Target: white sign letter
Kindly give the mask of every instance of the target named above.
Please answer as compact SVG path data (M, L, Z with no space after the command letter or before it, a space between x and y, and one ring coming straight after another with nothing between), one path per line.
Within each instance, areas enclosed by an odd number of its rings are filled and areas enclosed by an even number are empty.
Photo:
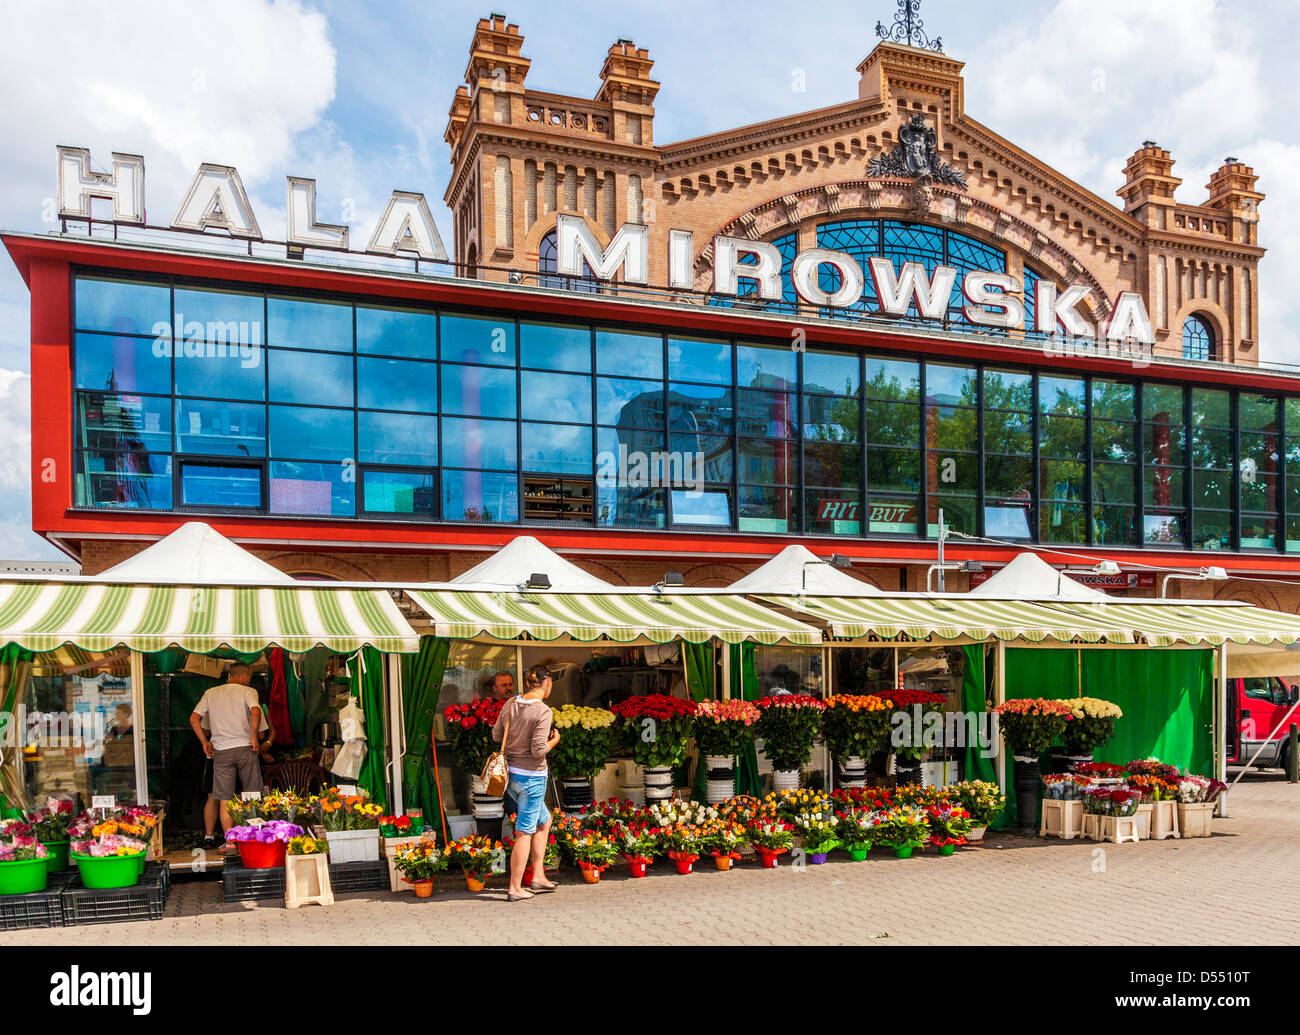
M738 282L741 277L757 281L759 298L768 301L781 301L783 297L781 270L783 257L772 243L720 236L714 240L714 292L734 296L739 294ZM753 255L758 261L753 264L741 264L739 258L747 255Z
M557 218L557 273L568 276L583 276L583 264L584 260L596 278L603 281L612 280L621 266L625 282L644 285L648 283L649 244L648 227L638 224L623 224L611 241L608 250L602 250L582 217L560 214Z
M145 225L144 191L144 161L143 156L113 153L113 169L111 173L91 172L89 150L84 148L58 146L57 190L60 216L90 218L92 198L111 199L114 207L113 221Z
M905 316L914 298L919 314L927 319L943 319L946 314L958 271L951 267L937 266L932 279L927 279L925 268L921 263L912 261L904 262L897 277L892 261L882 257L872 257L868 263L876 291L881 314Z
M687 290L694 288L693 235L690 231L670 230L668 246L669 276L669 286L674 289Z
M316 222L316 181L312 179L289 176L287 180L286 242L307 247L348 250L349 244L349 227L340 225L320 224Z
M967 273L963 280L962 289L967 302L963 310L967 320L978 325L1006 328L1023 328L1025 309L1023 302L1014 292L1023 290L1023 283L1008 274L972 271ZM999 312L989 312L985 307L997 308Z
M199 168L171 224L172 229L204 231L210 228L225 229L231 236L260 240L262 236L240 177L235 167L203 163Z
M1107 339L1118 340L1133 339L1144 344L1154 345L1155 339L1154 330L1142 298L1137 292L1123 292L1118 297L1105 333Z
M818 306L841 308L848 308L858 303L861 299L865 283L864 275L860 265L852 256L842 252L818 248L799 253L792 264L791 276L794 288L802 300ZM821 289L819 281L820 268L823 264L832 266L840 273L841 286L833 293Z
M1036 328L1040 333L1053 334L1057 332L1059 321L1067 333L1075 337L1095 338L1095 329L1077 311L1076 306L1089 294L1089 288L1078 285L1070 285L1058 301L1056 285L1046 280L1038 280L1036 290Z
M444 262L448 258L423 193L394 191L372 235L367 250L392 255L402 252L411 252L424 259Z

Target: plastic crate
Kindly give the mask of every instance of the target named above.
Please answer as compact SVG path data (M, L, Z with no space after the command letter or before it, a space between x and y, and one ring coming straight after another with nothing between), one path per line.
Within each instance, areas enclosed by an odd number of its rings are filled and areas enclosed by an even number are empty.
M63 926L69 926L162 919L168 893L167 877L157 868L150 872L148 868L135 887L115 889L88 889L83 886L78 875L73 877L62 894Z
M284 899L286 886L286 872L284 867L264 869L246 869L237 855L225 859L222 872L223 896L225 902L231 902L266 899Z
M0 896L0 932L33 928L64 927L62 894L73 876L72 870L49 874L46 890L22 895L12 895Z
M381 860L377 862L370 861L335 864L329 866L330 882L334 895L367 891L391 891L388 860Z

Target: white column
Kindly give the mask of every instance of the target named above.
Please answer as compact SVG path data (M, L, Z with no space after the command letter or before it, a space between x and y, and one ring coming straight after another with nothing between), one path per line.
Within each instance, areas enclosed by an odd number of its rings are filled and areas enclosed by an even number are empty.
M730 653L730 644L722 643L720 647L721 651L721 663L722 699L727 700L731 699L731 676Z
M133 733L134 737L134 760L137 804L146 805L149 801L147 774L143 655L137 651L130 651L130 671ZM162 721L169 722L169 716L163 716Z
M1213 714L1213 735L1216 756L1215 763L1215 775L1218 780L1226 784L1226 720L1229 682L1228 677L1228 644L1225 640L1217 654L1218 686ZM1228 818L1227 801L1227 790L1220 795L1218 806L1218 815L1222 818Z
M999 705L1005 702L1006 649L1004 641L998 640L996 647L995 677L994 688L994 705ZM1005 742L999 729L997 744L997 751L995 764L998 784L1004 794L1006 790L1005 769Z

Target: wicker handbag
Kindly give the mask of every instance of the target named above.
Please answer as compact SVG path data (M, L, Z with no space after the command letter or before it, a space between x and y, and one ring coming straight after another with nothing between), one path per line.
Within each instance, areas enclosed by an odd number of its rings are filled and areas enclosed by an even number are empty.
M504 746L508 739L513 707L511 714L507 715L502 741L502 750L493 752L488 758L481 774L481 779L484 785L484 794L490 797L502 797L505 793L509 780L508 766L504 753Z

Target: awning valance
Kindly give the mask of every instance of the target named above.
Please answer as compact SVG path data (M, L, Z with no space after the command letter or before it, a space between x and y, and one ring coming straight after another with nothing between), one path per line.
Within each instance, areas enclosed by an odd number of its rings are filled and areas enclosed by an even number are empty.
M510 640L525 636L548 642L566 635L581 642L604 638L625 644L643 638L658 644L680 639L697 644L715 637L730 644L751 640L766 644L781 642L819 647L823 639L819 630L740 597L729 595L657 593L603 593L573 594L519 591L492 592L413 588L406 591L434 621L436 635L469 640L481 635Z
M403 617L387 590L331 587L323 584L266 587L236 586L129 585L85 582L0 582L0 644L12 642L32 651L49 651L69 642L85 650L104 651L119 645L150 653L175 645L200 654L225 647L250 654L275 644L297 654L318 645L346 653L367 645L392 653L418 651L418 636Z
M1218 646L1226 642L1242 645L1292 644L1300 640L1300 617L1272 611L1241 603L1207 604L1203 605L1149 602L1109 602L1101 604L1053 603L1054 608L1079 616L1081 620L1116 622L1134 630L1144 642L1154 646L1168 646L1176 644Z
M1111 643L1134 643L1133 628L1104 614L1067 613L1057 606L1021 601L997 601L962 599L788 596L779 597L761 596L762 601L793 612L809 615L828 624L834 637L853 639L874 636L887 641L898 638L984 641L989 640L1041 642L1049 639L1062 642Z

